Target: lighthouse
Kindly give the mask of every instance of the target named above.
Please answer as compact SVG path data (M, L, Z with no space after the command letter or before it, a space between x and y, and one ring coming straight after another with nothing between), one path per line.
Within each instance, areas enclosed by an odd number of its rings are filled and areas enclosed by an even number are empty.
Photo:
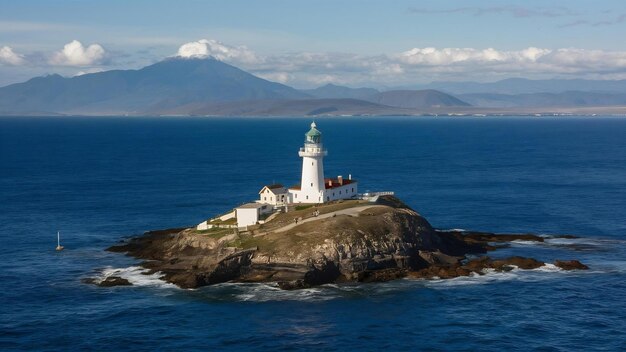
M300 148L298 155L302 158L302 170L300 186L291 187L289 190L289 199L291 203L322 203L339 199L346 199L356 197L357 193L357 186L356 181L352 179L351 175L346 179L339 175L336 179L325 178L324 173L324 166L323 159L329 153L324 149L322 141L322 134L317 128L315 122L310 124L310 129L305 135L304 146Z
M299 155L302 159L302 169L299 199L295 202L320 203L324 202L324 193L325 189L324 178L323 158L327 155L327 151L323 148L321 132L316 128L316 123L312 121L310 130L305 135L304 146L300 148Z

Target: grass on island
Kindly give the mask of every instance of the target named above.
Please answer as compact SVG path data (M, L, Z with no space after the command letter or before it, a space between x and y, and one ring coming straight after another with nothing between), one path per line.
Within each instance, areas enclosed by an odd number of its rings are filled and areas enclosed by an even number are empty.
M337 211L371 204L370 202L364 200L350 199L321 204L308 204L298 205L292 208L286 213L282 212L277 214L272 220L264 224L249 228L256 231L257 230L261 232L268 232L287 225L293 223L296 218L306 219L314 216L315 211L319 211L320 216L321 215Z
M304 219L314 217L316 210L321 215L351 208L369 205L373 203L363 200L350 199L321 204L303 204L291 207L288 213L280 212L270 221L260 225L249 226L247 231L240 233L235 240L226 242L226 246L246 249L256 247L265 250L271 249L270 252L281 253L299 248L306 248L329 235L318 231L318 222L305 223L289 231L277 233L272 233L274 230L293 223L295 218ZM194 233L216 239L233 234L237 231L232 228L225 228L216 227L206 230L194 230ZM228 225L231 221L234 225L237 219L232 219L215 221L210 223L216 225ZM352 222L342 216L331 221L339 221L339 228L350 224L340 224L345 221ZM306 236L297 235L302 232L306 232ZM253 236L260 233L267 233L262 236ZM322 221L329 221L327 218Z
M221 228L215 227L205 230L193 230L193 233L196 234L206 236L211 238L218 239L225 236L230 235L234 233L235 229L229 228Z
M236 223L236 219L237 218L233 217L226 220L222 220L218 218L211 221L210 220L210 224L219 225L235 225Z

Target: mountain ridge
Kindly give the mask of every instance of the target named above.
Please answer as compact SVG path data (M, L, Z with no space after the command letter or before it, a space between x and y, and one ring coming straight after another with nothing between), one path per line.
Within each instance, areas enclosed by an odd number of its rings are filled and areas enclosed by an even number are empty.
M504 88L509 85L541 87L544 81L515 78L489 83L465 82L435 82L430 85L449 85L484 87L503 90L492 93L449 94L441 90L429 89L412 90L400 89L382 91L372 88L353 88L331 84L312 89L299 90L283 84L269 81L211 57L207 58L185 58L173 57L136 70L112 70L65 78L55 73L0 88L0 115L8 116L79 115L89 116L130 115L272 116L325 115L411 115L431 114L436 115L498 114L593 113L623 114L626 110L626 81L596 82L596 88L601 84L614 89L624 86L624 93L577 91L508 94ZM545 89L553 89L565 83L570 85L580 80L562 80Z

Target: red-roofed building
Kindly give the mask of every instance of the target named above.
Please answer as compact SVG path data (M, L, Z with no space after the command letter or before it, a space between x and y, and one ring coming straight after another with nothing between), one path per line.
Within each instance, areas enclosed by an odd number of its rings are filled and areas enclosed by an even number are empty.
M333 179L324 177L323 159L327 154L327 150L323 148L321 132L316 128L316 124L313 122L310 129L305 135L305 139L304 146L300 148L299 155L302 159L302 171L300 184L291 187L287 189L281 184L266 185L259 192L259 198L258 203L270 204L276 206L281 206L294 203L323 203L336 200L355 198L358 192L357 185L357 181L352 179L350 174L346 180L341 175Z

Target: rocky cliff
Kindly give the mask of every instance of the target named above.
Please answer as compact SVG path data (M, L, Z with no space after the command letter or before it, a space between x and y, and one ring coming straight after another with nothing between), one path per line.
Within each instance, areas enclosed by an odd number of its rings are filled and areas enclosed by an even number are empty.
M164 279L184 288L192 288L229 281L250 282L276 282L283 289L301 288L334 282L361 281L383 281L408 276L427 278L435 277L446 278L474 273L481 274L484 268L504 270L514 265L523 268L539 267L545 264L533 259L516 257L495 261L487 257L467 261L467 254L481 254L494 249L492 242L504 242L518 239L542 241L542 237L531 235L500 235L472 232L438 231L431 226L427 220L395 197L385 196L378 199L375 203L355 200L334 203L279 214L266 224L253 226L249 231L239 233L229 229L213 229L202 232L191 229L174 229L149 232L122 244L111 247L110 251L126 253L131 256L145 260L141 265L163 275ZM584 265L574 261L561 261L562 267L569 269L585 269Z

